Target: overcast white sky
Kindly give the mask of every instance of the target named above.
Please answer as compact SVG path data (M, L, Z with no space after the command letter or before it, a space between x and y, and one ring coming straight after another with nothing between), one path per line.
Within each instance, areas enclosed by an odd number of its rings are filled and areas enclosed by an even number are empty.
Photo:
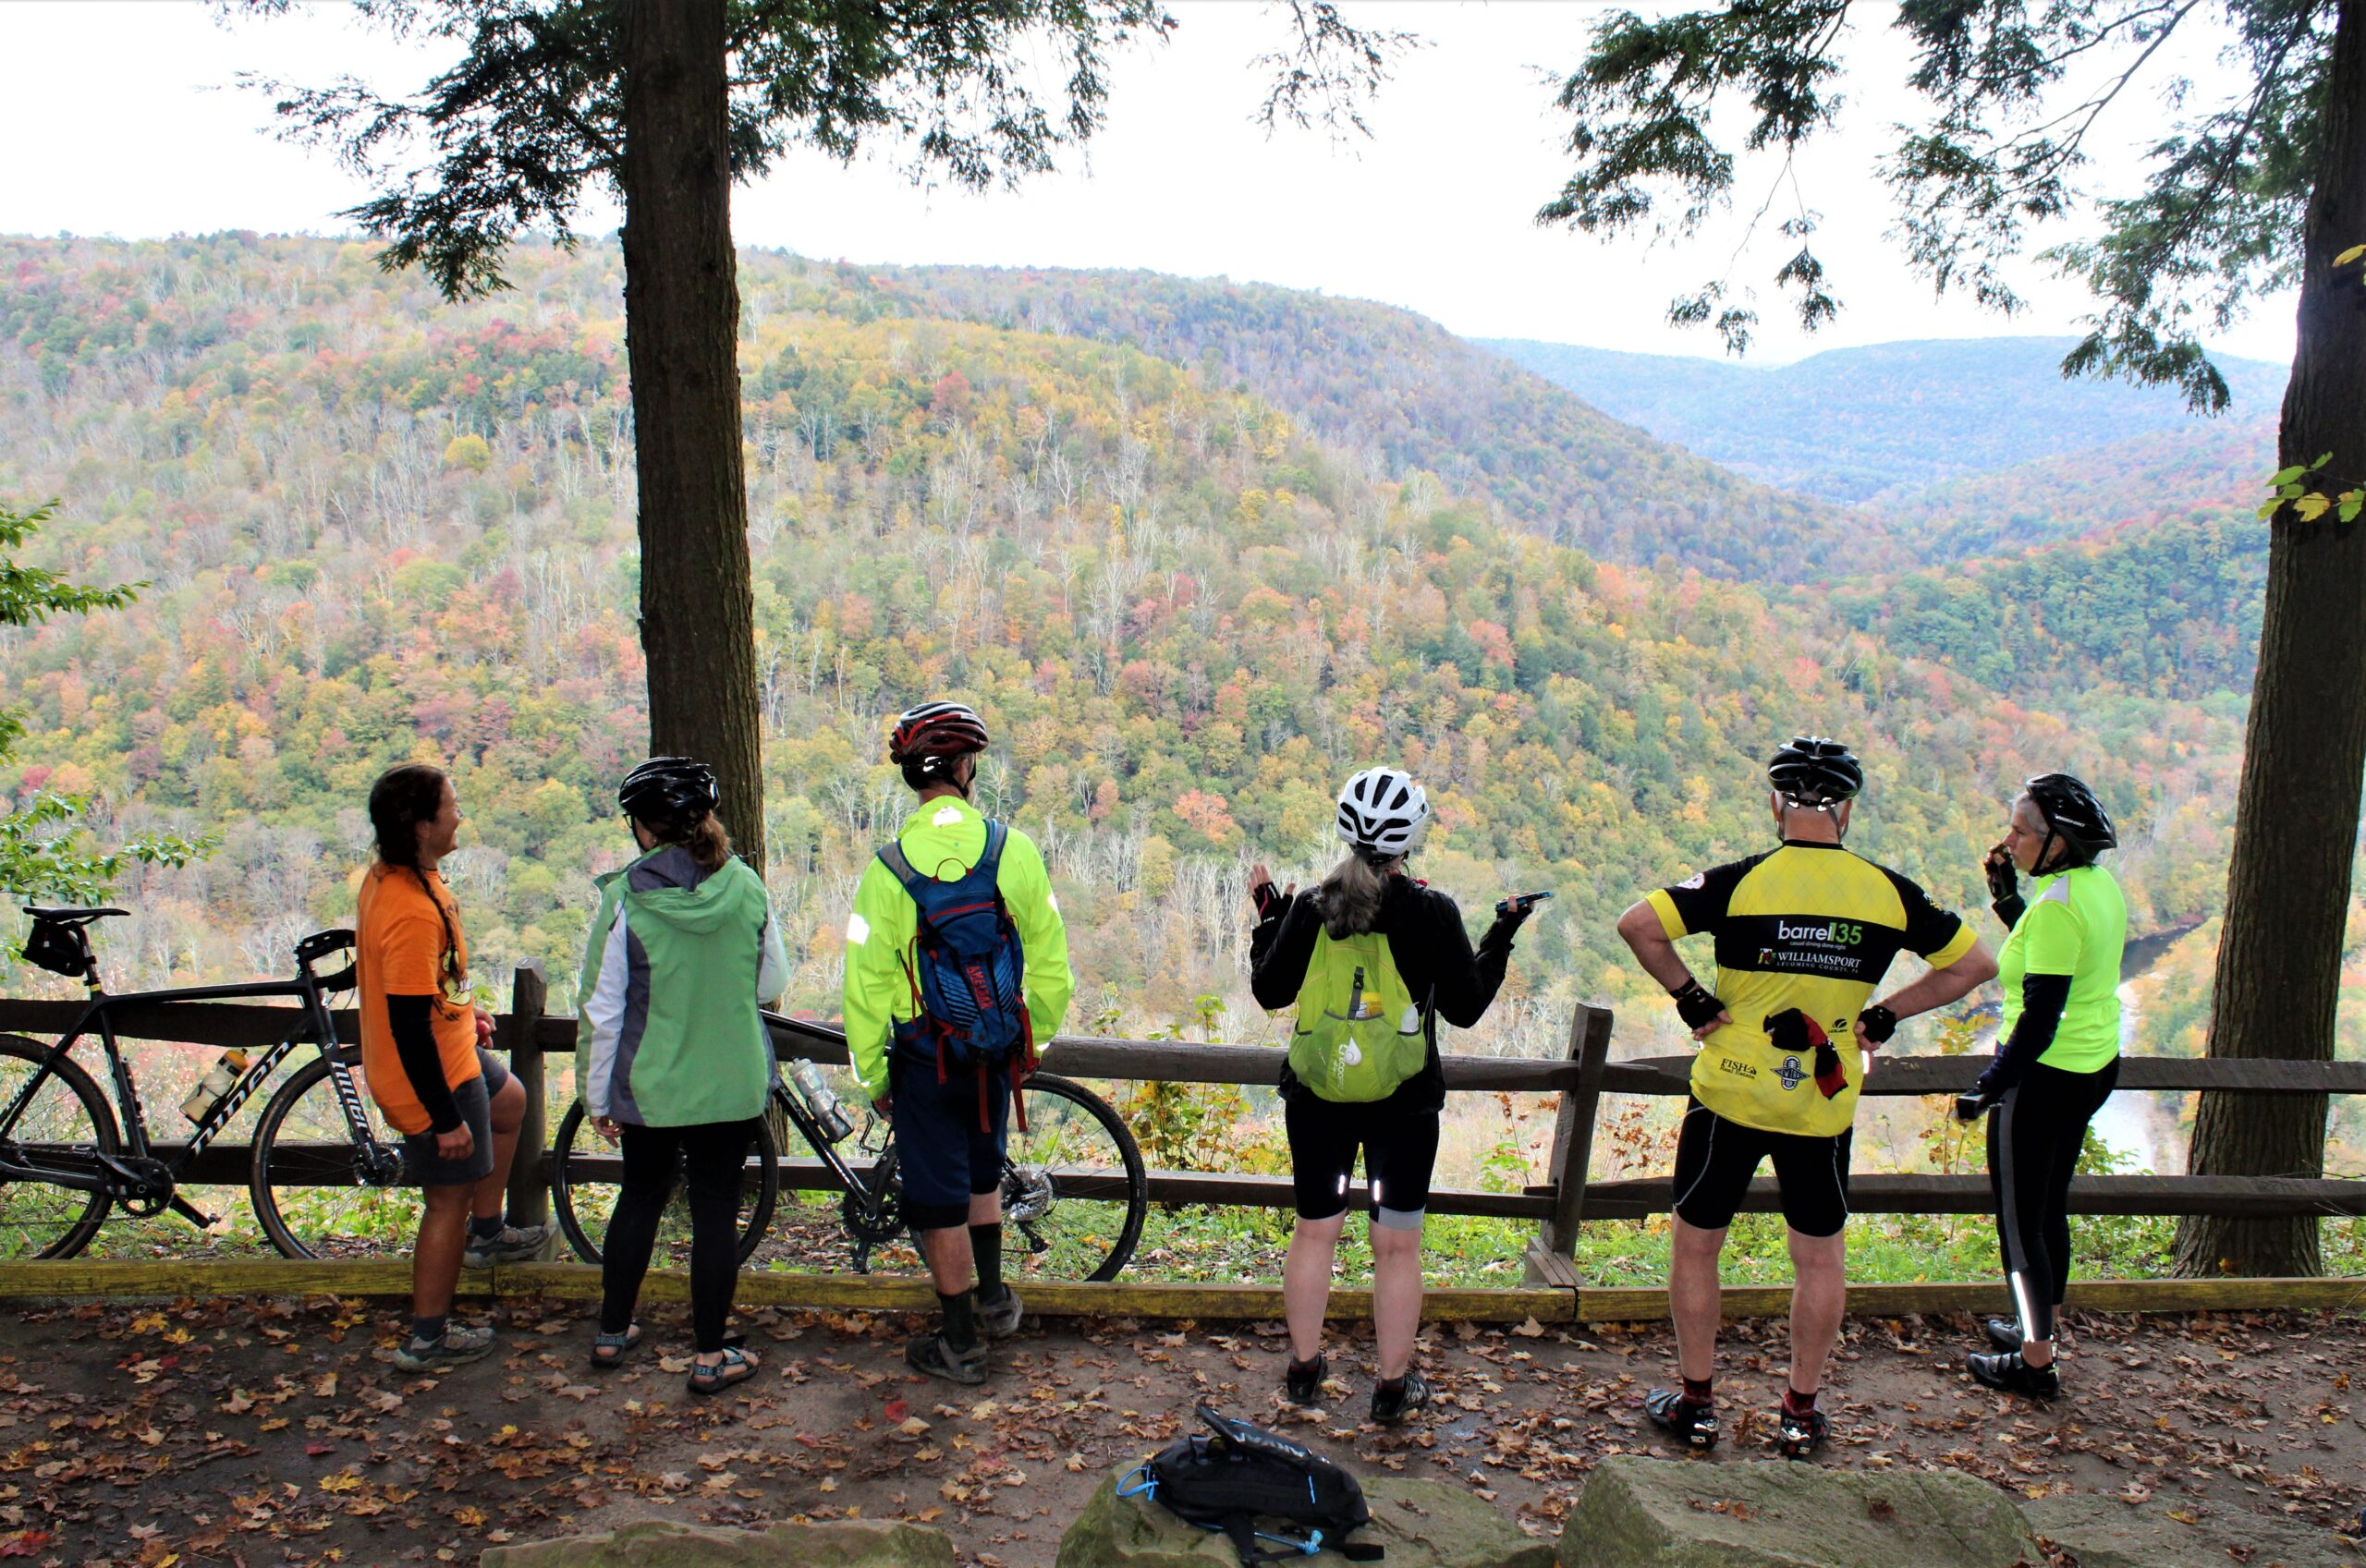
M884 159L846 166L801 154L734 200L740 241L861 261L1140 268L1262 281L1405 305L1468 335L1528 337L1641 351L1714 355L1714 339L1664 324L1669 297L1726 272L1739 223L1677 253L1535 227L1533 215L1567 171L1548 78L1572 68L1603 6L1571 0L1499 0L1494 5L1349 0L1349 18L1427 36L1369 115L1374 137L1342 149L1318 131L1265 138L1249 121L1263 86L1250 62L1281 38L1282 18L1253 0L1181 0L1176 37L1119 65L1108 129L1059 174L984 196L914 188ZM0 233L145 236L228 228L338 233L337 213L367 193L325 154L281 145L266 135L267 103L233 84L242 69L308 83L356 70L389 90L419 85L433 62L357 28L337 5L226 29L197 0L11 0L0 4L0 50L10 85L0 100ZM2031 262L2018 276L2034 309L2009 322L1956 300L1935 302L1884 238L1892 210L1868 168L1893 122L1912 114L1898 52L1884 37L1886 10L1868 6L1850 55L1858 92L1836 138L1801 164L1805 197L1825 218L1818 245L1845 304L1839 322L1810 340L1789 326L1771 289L1761 290L1765 330L1752 359L1773 363L1826 347L1901 338L2076 332L2085 297ZM2135 95L2089 183L2102 192L2133 188L2135 144L2165 123L2155 105ZM2220 346L2258 359L2289 360L2293 300L2268 300ZM1771 231L1730 273L1736 287L1767 277L1785 255ZM2192 69L2213 71L2205 42L2187 50ZM1745 208L1763 192L1745 171ZM614 218L595 213L584 232L600 233Z

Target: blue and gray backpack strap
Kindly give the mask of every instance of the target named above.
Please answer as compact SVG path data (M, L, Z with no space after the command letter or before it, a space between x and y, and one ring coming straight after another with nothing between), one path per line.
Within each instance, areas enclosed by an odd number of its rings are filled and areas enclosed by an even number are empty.
M904 954L904 966L911 995L911 1015L903 1027L891 1027L891 1046L903 1045L918 1049L930 1027L916 971L910 954ZM921 880L896 840L892 838L876 851L876 857L919 906L921 902L916 883Z

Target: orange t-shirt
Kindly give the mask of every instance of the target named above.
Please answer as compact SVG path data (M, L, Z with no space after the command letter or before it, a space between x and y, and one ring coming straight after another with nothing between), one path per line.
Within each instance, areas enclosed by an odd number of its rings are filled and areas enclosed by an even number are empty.
M431 1018L446 1081L454 1088L481 1076L473 1006L445 1001L441 983L446 927L436 907L442 906L463 973L468 955L457 910L437 872L424 872L424 881L411 870L375 863L364 873L358 893L358 984L363 1073L371 1093L394 1127L409 1135L429 1132L432 1122L404 1071L388 1020L388 995L432 996Z

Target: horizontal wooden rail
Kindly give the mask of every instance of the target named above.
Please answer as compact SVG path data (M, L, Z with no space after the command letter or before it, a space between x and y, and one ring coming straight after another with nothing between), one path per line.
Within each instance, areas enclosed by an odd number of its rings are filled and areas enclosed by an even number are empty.
M238 1295L402 1299L411 1293L410 1266L403 1259L336 1262L260 1259L0 1262L0 1301L89 1298L123 1300ZM2348 1311L2366 1307L2366 1279L2221 1278L2202 1280L2072 1281L2066 1306L2079 1311L2146 1314L2207 1311ZM1209 1282L1021 1282L1028 1310L1045 1317L1123 1317L1207 1321L1274 1320L1283 1313L1280 1287ZM1559 1286L1530 1288L1433 1288L1424 1295L1425 1319L1557 1327L1666 1320L1667 1292L1649 1287ZM735 1296L741 1307L920 1313L936 1305L923 1276L827 1274L755 1270L741 1276ZM2010 1302L2001 1281L1854 1284L1848 1289L1848 1310L1860 1318L2003 1310ZM463 1297L594 1302L601 1295L600 1270L582 1264L518 1264L463 1274L459 1288ZM1790 1286L1727 1286L1720 1301L1726 1318L1775 1317L1790 1310ZM689 1298L685 1272L652 1270L641 1292L644 1302L683 1303ZM1332 1292L1327 1313L1335 1321L1369 1318L1370 1292L1342 1287Z
M2310 1061L2123 1056L2118 1088L2171 1091L2222 1089L2278 1093L2366 1093L2366 1061ZM1986 1056L1891 1055L1885 1052L1872 1056L1861 1092L1870 1098L1958 1094L1969 1089L1992 1059ZM1604 1091L1671 1097L1689 1093L1693 1057L1687 1054L1615 1062L1605 1066Z
M1086 1079L1269 1086L1276 1083L1285 1054L1274 1046L1133 1040L1103 1036L1062 1035L1044 1047L1043 1070ZM2366 1062L2128 1057L2122 1058L2119 1088L2176 1092L2215 1088L2252 1092L2366 1094ZM202 1002L129 1004L110 1014L119 1037L221 1048L261 1046L281 1038L292 1021L293 1004ZM1456 1090L1550 1093L1579 1088L1581 1068L1575 1060L1443 1055L1445 1086ZM1874 1098L1952 1094L1970 1088L1988 1058L1881 1053L1872 1058L1862 1093ZM1689 1092L1691 1055L1611 1062L1603 1069L1602 1092L1672 1097ZM849 1061L843 1031L835 1024L785 1018L772 1025L776 1055L842 1066ZM81 1002L0 999L0 1030L54 1037L80 1017ZM515 1055L572 1053L577 1039L573 1017L543 1015L518 1028L502 1028L497 1038ZM358 1039L358 1015L348 1009L333 1015L342 1040Z
M1293 1185L1287 1176L1154 1170L1147 1173L1150 1200L1160 1203L1287 1209L1295 1203ZM351 1147L343 1143L280 1144L281 1185L337 1187L356 1185ZM1438 1187L1432 1192L1428 1211L1442 1214L1541 1220L1550 1212L1550 1191L1505 1193ZM181 1179L186 1185L246 1185L251 1171L250 1149L245 1145L214 1145L202 1151ZM833 1169L809 1155L780 1160L780 1185L792 1191L838 1191L842 1187ZM1055 1171L1054 1186L1066 1197L1104 1196L1113 1183L1122 1190L1123 1174ZM579 1160L575 1168L579 1182L620 1182L623 1164L615 1155L600 1154ZM553 1160L546 1149L538 1160L539 1179L547 1187ZM154 1152L167 1160L177 1158L186 1144L159 1144ZM30 1149L58 1152L49 1146L32 1145Z
M2254 1218L2301 1215L2352 1217L2366 1215L2366 1180L2135 1175L2081 1175L2071 1182L2068 1212L2079 1215L2211 1215ZM1986 1176L1861 1173L1848 1179L1848 1207L1853 1213L1992 1214L1995 1208ZM1672 1211L1673 1178L1656 1176L1589 1182L1585 1190L1586 1219L1637 1219ZM1780 1210L1778 1184L1771 1178L1753 1179L1741 1207L1746 1213Z

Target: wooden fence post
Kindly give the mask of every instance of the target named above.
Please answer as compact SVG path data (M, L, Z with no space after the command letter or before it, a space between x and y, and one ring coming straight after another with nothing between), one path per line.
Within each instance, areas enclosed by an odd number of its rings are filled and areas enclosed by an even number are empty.
M545 1222L550 1213L549 1189L542 1158L548 1139L544 1062L537 1028L544 1011L548 987L541 961L530 959L519 964L514 972L512 1005L501 1022L509 1065L525 1092L525 1106L507 1185L507 1213L513 1222L525 1226Z
M1579 1065L1578 1085L1563 1093L1555 1128L1549 1172L1553 1194L1553 1211L1540 1227L1541 1250L1567 1260L1573 1253L1582 1209L1602 1085L1608 1058L1614 1014L1608 1009L1579 1003L1573 1017L1567 1055Z

